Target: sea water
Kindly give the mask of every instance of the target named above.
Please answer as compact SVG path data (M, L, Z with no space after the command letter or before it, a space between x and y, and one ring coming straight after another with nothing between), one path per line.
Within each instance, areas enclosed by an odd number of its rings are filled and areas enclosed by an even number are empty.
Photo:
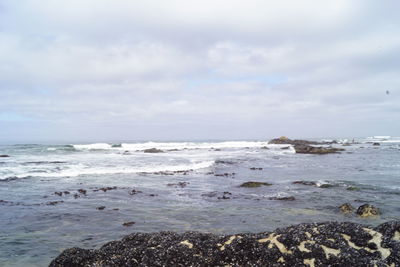
M0 266L45 266L64 249L72 247L97 248L106 242L117 239L132 232L183 231L199 231L217 233L260 232L303 222L349 221L372 225L400 218L400 138L381 137L357 138L354 145L344 146L340 142L334 146L346 149L342 153L322 155L296 154L293 146L268 144L268 140L253 141L199 142L141 142L43 145L39 144L16 144L0 146L0 154L10 157L0 157ZM356 207L366 203L374 205L382 211L378 218L363 219L353 214L345 215L339 212L338 207L346 202ZM239 187L243 183L248 181L266 182L273 185L254 188ZM145 153L146 149L159 148L163 153ZM316 184L307 186L294 181L307 181ZM295 197L293 201L275 200L283 197ZM123 226L127 222L135 222L129 226ZM372 145L378 141L380 145Z

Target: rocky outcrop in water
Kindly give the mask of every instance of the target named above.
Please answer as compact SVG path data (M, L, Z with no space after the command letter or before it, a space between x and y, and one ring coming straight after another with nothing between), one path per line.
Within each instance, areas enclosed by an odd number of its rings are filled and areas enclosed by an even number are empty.
M341 151L343 151L345 150L341 148L325 147L318 147L307 145L295 145L294 148L296 152L296 153L305 154L322 154L337 153Z
M364 217L364 218L368 217L372 217L380 215L380 212L378 208L372 205L368 204L364 204L358 208L356 212L360 217Z
M163 153L164 151L160 149L154 148L149 148L151 149L146 149L142 151L145 153Z
M297 139L295 140L290 139L284 136L281 136L281 137L273 139L268 142L268 144L281 144L300 145L313 145L324 144L328 144L314 141L302 140Z
M239 186L242 187L253 188L257 187L266 186L271 186L272 184L264 182L260 182L250 181L248 182L243 183Z
M72 248L64 251L50 263L50 267L65 266L400 266L400 221L392 221L373 228L353 223L340 223L334 222L303 224L275 230L274 232L268 232L253 234L218 235L193 232L179 234L172 232L148 233L135 233L125 236L122 240L109 242L97 250L89 250L78 248Z
M319 146L321 147L311 146L314 145L324 145L333 144L336 142L320 142L304 140L293 140L288 138L284 136L271 140L267 143L272 144L288 144L293 145L296 152L296 153L303 154L322 154L337 153L341 151L345 150L341 148L325 147Z

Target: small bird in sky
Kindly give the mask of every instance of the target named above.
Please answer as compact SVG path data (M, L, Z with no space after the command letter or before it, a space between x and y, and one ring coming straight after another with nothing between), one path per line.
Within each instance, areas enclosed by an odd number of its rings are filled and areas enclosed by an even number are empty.
M390 91L388 90L386 90L386 94L389 95L390 93Z

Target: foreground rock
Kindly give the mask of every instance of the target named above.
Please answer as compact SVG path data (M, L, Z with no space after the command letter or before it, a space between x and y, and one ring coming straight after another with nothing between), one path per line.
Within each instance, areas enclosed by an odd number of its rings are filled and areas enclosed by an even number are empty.
M372 205L368 204L364 204L357 209L356 213L361 217L372 217L380 215L380 213L379 209Z
M63 266L400 266L400 221L393 221L381 225L374 229L354 223L340 223L334 222L307 224L302 224L269 232L254 234L217 235L193 232L178 234L173 232L147 233L134 233L125 237L121 240L108 243L97 250L90 250L75 248L65 250L55 259L50 263L50 267Z

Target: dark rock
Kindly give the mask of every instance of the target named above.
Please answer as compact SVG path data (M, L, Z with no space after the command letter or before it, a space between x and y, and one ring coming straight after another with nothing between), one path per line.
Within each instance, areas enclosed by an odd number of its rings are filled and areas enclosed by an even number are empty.
M295 181L291 183L294 184L299 184L309 186L313 186L321 188L330 188L335 186L332 184L327 183L325 184L319 184L313 181Z
M47 202L46 205L55 205L65 202L63 201L50 201L52 202Z
M288 146L286 147L282 147L279 149L283 150L287 150L291 148Z
M358 208L356 212L359 216L364 218L378 216L380 213L379 209L372 205L368 204L364 204Z
M95 209L99 210L103 210L107 207L103 206L100 206Z
M210 192L202 194L201 196L206 197L212 198L216 197L218 199L230 199L232 195L233 194L227 191L223 192L219 192L215 191L214 192Z
M54 192L55 195L62 196L63 192Z
M126 222L121 225L128 227L129 226L135 225L134 224L136 223L132 221L130 222Z
M50 267L69 266L200 266L360 266L400 266L400 244L399 239L400 221L393 221L381 225L375 228L348 222L341 223L333 222L303 224L277 229L273 232L251 233L228 235L217 235L208 233L188 232L181 234L170 232L148 233L135 233L125 236L122 240L109 242L96 250L89 250L78 248L66 249L50 263Z
M271 186L272 184L266 182L262 182L248 181L250 182L246 182L240 185L240 187L254 188L256 187L267 186Z
M294 184L298 184L310 186L317 186L317 183L312 181L295 181L291 183Z
M289 201L294 201L295 199L295 197L291 196L287 197L271 197L268 199L273 200Z
M341 151L343 151L345 150L341 148L325 147L316 147L308 145L295 145L294 148L296 152L296 153L303 154L324 154L337 153Z
M221 174L214 174L214 176L221 177L226 177L233 176L236 174L234 173L225 173Z
M114 190L118 188L115 186L111 187L104 187L92 190L95 192L100 191L106 192L110 190Z
M371 145L375 146L380 146L380 143L376 142Z
M269 144L281 144L300 145L309 145L326 144L332 144L329 142L320 142L304 140L293 140L283 136L280 137L275 139L270 140L268 143Z
M71 193L69 191L66 191L62 192L66 195Z
M130 195L134 195L140 193L142 193L142 191L136 190L134 189L129 192Z
M223 164L232 165L236 163L232 161L221 160L217 160L216 159L215 164Z
M149 194L150 198L151 197L159 196L157 194Z
M257 167L251 167L250 170L263 170L263 168Z
M8 155L3 154L4 155L0 155L0 158L2 158L11 157Z
M160 149L154 148L149 148L151 149L146 149L142 152L147 153L163 153L164 151Z
M79 198L80 196L80 195L76 193L73 195L75 199Z
M177 174L188 175L189 173L190 172L194 170L190 169L190 170L172 171L165 171L155 172L151 174L160 175L173 175Z
M170 183L166 185L171 187L172 187L172 186L176 188L178 187L182 188L186 187L189 183L190 182L180 182L176 183Z
M87 191L88 190L83 189L79 189L78 192L84 195L86 195Z
M345 214L352 213L352 212L354 209L351 204L347 203L342 204L339 208L340 212Z
M360 189L356 187L352 186L348 187L347 186L346 190L351 191L359 191ZM362 171L364 170L360 170L358 171Z
M331 188L335 186L331 184L322 184L318 186L317 184L317 186L321 188Z

